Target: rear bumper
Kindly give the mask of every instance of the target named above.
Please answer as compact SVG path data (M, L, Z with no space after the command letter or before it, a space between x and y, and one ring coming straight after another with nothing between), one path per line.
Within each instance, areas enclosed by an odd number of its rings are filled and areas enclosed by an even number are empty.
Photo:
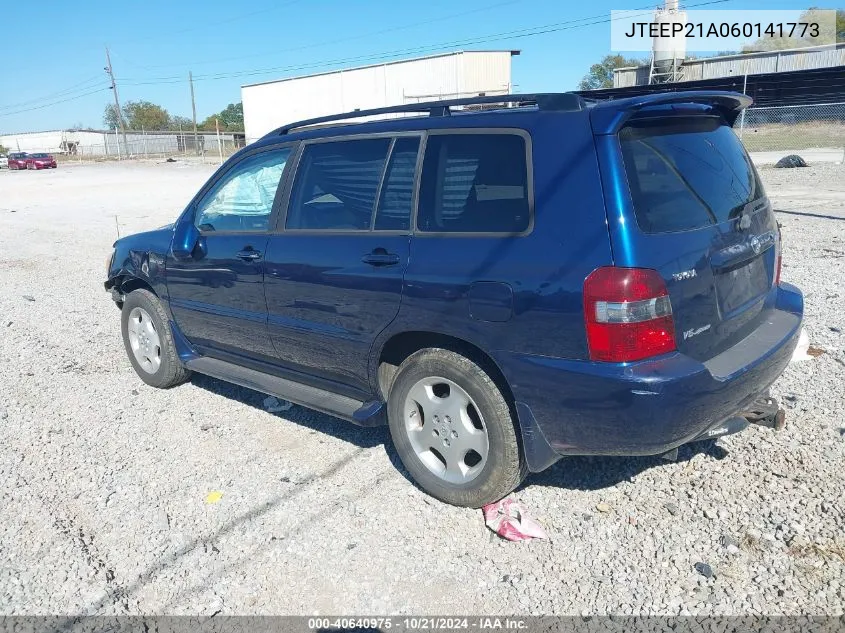
M800 333L803 311L803 297L795 286L783 284L778 289L776 306L767 322L734 347L703 364L679 352L631 364L616 364L569 360L512 353L497 354L497 359L513 390L529 463L532 470L540 470L551 462L542 458L543 444L554 455L640 455L659 454L705 435L708 430L742 411L778 378L790 360Z

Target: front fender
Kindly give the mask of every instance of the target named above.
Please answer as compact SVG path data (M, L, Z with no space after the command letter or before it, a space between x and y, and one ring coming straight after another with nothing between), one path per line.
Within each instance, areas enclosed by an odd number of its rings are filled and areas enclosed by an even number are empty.
M166 262L172 239L173 231L172 225L158 230L128 236L115 242L114 252L104 285L106 290L115 290L122 293L137 288L139 284L147 286L167 304L168 296L166 282Z

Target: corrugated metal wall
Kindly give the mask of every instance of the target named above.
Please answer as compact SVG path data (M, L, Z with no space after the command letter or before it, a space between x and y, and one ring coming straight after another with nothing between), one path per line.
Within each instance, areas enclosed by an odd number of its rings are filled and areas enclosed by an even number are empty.
M698 90L722 90L746 93L753 98L755 107L794 106L816 104L837 104L845 102L845 65L829 68L823 68L773 73L749 74L746 79L742 74L696 81L688 81L665 84L646 85L588 91L578 93L593 100L615 99L671 91Z
M614 88L621 88L642 85L648 82L649 72L649 66L632 67L615 70L613 76Z
M809 50L794 50L778 51L692 60L686 61L683 66L683 81L694 81L748 74L760 74L845 66L845 44L839 44L835 47L831 46ZM643 66L638 68L626 68L614 72L614 88L648 84L649 66Z
M511 55L508 51L496 53L473 53L465 54L463 58L464 66L464 74L461 91L469 93L485 92L495 94L506 94L512 91L512 76Z
M247 142L253 141L281 125L299 120L358 109L366 109L461 95L467 96L481 92L494 93L507 91L511 84L511 51L491 51L487 52L461 52L385 64L273 82L243 86L242 94Z
M58 130L56 131L50 131L4 135L0 136L0 143L10 151L20 151L24 152L47 151L58 150L61 146L63 135L62 131Z

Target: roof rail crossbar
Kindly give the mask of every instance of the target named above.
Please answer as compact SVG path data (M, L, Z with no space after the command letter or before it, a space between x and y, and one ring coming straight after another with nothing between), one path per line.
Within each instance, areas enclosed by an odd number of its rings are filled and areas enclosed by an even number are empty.
M556 111L576 111L584 109L586 100L576 93L536 93L528 94L487 95L416 103L362 110L312 118L285 125L271 132L268 136L287 134L295 129L336 121L386 114L401 113L427 113L431 116L447 116L451 114L451 107L468 105L513 103L520 106L535 105L541 110Z

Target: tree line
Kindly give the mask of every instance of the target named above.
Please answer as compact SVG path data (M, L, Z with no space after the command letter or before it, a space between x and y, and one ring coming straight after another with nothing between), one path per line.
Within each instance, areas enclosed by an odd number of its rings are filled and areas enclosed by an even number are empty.
M193 129L193 123L190 118L171 114L161 106L145 100L125 102L121 109L121 116L126 129L158 131L165 130L180 130L187 131ZM216 130L215 119L219 122L219 130L229 132L240 132L244 131L243 110L242 102L230 104L218 113L211 115L204 120L197 123L197 129L205 131L212 131ZM107 129L120 129L120 122L115 106L110 104L105 107L103 118L103 123Z

